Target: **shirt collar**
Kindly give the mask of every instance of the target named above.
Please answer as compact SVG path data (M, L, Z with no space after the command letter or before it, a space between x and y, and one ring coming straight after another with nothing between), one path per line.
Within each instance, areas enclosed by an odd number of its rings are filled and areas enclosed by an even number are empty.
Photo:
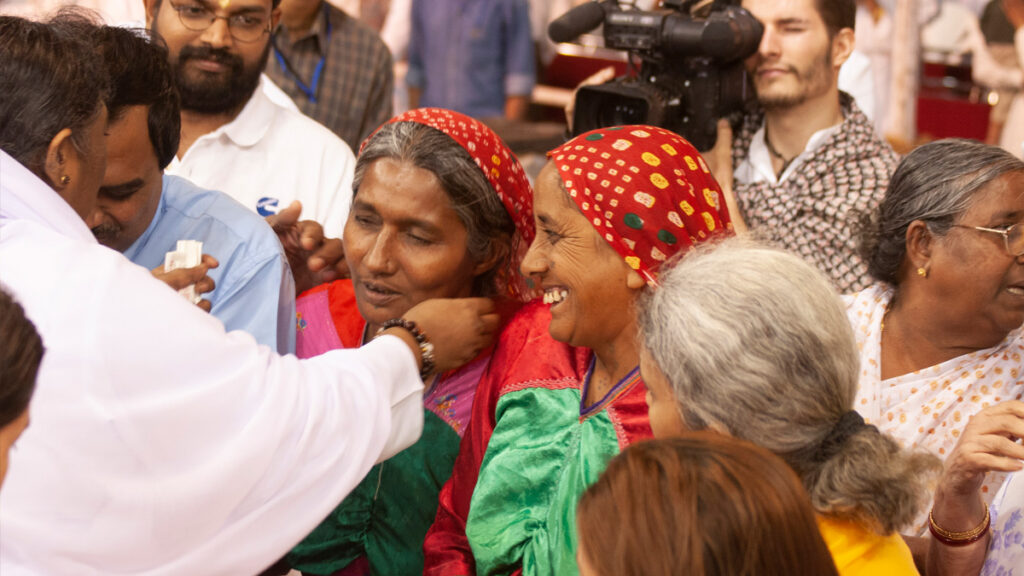
M27 220L35 222L71 238L90 243L96 243L95 238L82 219L63 198L43 181L7 153L0 149L0 221L15 220Z
M310 38L316 38L316 43L318 51L323 52L327 45L326 30L327 14L334 11L321 7L312 26L308 31L293 38L290 35L283 23L279 23L274 33L275 38L291 46Z
M750 146L748 160L764 179L774 183L778 183L787 180L802 165L803 161L815 151L822 147L829 139L833 135L840 131L843 123L840 123L815 132L810 137L803 151L787 166L785 171L777 178L772 167L771 157L765 141L765 126L764 122L752 138Z
M261 74L260 81L249 100L236 118L208 135L212 137L217 137L223 133L239 147L250 147L255 145L266 135L275 116L277 107L266 95L264 84L270 81L265 75Z

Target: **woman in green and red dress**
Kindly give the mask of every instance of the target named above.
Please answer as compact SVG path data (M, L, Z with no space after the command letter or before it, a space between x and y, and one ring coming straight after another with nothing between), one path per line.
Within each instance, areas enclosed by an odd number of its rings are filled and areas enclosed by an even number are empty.
M451 478L441 491L439 512L425 542L425 574L523 574L563 575L576 574L575 506L582 492L596 480L610 458L627 446L651 435L645 400L646 390L639 377L635 302L644 291L656 288L659 268L666 259L700 242L732 232L722 193L699 153L681 137L660 128L629 126L596 130L580 136L549 153L550 160L537 179L533 208L537 234L520 269L544 290L543 301L527 305L504 328L474 400L473 415Z
M299 320L297 355L305 358L333 349L358 347L373 337L383 322L403 316L411 307L427 299L472 296L493 296L515 306L528 298L525 279L517 273L521 258L533 237L531 188L518 161L495 133L476 120L446 109L421 109L404 113L383 126L362 145L355 172L353 205L345 227L343 243L351 277L306 291L296 303ZM422 541L436 511L438 491L450 474L469 415L478 382L491 357L488 350L467 365L426 382L423 435L416 444L376 466L344 502L287 556L287 563L306 574L416 574L422 571Z

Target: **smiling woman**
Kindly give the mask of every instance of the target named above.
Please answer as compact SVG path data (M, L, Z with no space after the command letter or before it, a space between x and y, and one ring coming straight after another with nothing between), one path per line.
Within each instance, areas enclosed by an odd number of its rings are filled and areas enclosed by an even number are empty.
M943 140L922 146L904 158L894 174L881 206L866 222L861 245L877 285L845 298L861 356L861 372L855 408L869 421L907 445L927 449L943 458L949 455L969 418L990 404L1023 397L1024 385L1021 357L1024 352L1024 250L1019 231L1024 221L1024 163L1001 149L966 140ZM981 494L990 502L1006 474L992 474L987 478ZM915 532L926 530L926 516L919 517Z
M640 294L656 288L661 267L668 258L699 243L731 234L730 220L718 186L697 150L676 134L651 126L628 126L589 131L549 153L550 160L538 178L533 204L537 233L520 269L545 291L543 301L524 306L503 331L475 399L471 426L462 444L452 477L441 493L438 514L425 543L425 574L512 573L558 575L576 573L575 505L580 496L620 449L651 436L643 383L639 376L635 303Z
M296 353L304 358L333 349L358 347L370 339L386 321L403 317L413 306L428 299L498 295L514 307L531 295L515 270L533 234L530 186L515 156L487 126L461 114L439 109L421 109L402 114L383 126L364 143L356 165L354 202L344 232L344 249L352 277L307 291L295 304L300 318ZM424 434L416 444L374 468L356 490L286 557L289 564L307 574L363 574L415 574L423 571L422 541L436 510L437 493L450 474L461 437L467 427L476 386L492 357L486 352L467 365L432 379L424 396Z

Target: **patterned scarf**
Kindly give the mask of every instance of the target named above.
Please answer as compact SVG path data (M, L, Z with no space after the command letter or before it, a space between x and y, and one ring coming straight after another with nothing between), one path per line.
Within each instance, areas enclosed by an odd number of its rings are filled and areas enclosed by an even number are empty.
M889 145L878 137L872 124L847 94L842 93L840 98L845 119L839 130L804 160L787 179L777 185L766 181L753 184L736 183L734 187L739 209L745 221L752 231L809 261L826 274L841 294L863 289L872 282L857 249L856 219L862 212L874 210L880 202L899 158ZM759 110L743 117L742 124L734 137L732 151L734 168L746 160L753 136L764 124L764 112Z
M504 205L515 226L516 232L511 245L513 253L509 271L503 271L498 285L507 284L511 297L525 302L535 295L525 278L518 272L520 263L535 235L532 205L532 188L519 161L506 145L489 127L474 119L454 111L437 108L422 108L405 112L389 120L385 125L400 122L412 122L428 126L438 130L451 138L467 152L481 170ZM360 152L374 136L375 132L362 143Z
M581 135L548 153L557 168L570 197L598 231L632 269L637 270L651 286L656 286L659 266L671 256L709 238L732 233L732 227L720 188L700 154L691 144L677 134L652 126L622 126L595 130Z

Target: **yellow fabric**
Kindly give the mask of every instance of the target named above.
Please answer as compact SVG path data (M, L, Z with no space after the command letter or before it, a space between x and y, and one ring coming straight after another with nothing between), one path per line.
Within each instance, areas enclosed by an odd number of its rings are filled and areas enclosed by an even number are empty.
M819 517L818 524L822 536L834 560L840 576L918 576L910 550L902 538L897 534L882 536L864 528L857 523Z

